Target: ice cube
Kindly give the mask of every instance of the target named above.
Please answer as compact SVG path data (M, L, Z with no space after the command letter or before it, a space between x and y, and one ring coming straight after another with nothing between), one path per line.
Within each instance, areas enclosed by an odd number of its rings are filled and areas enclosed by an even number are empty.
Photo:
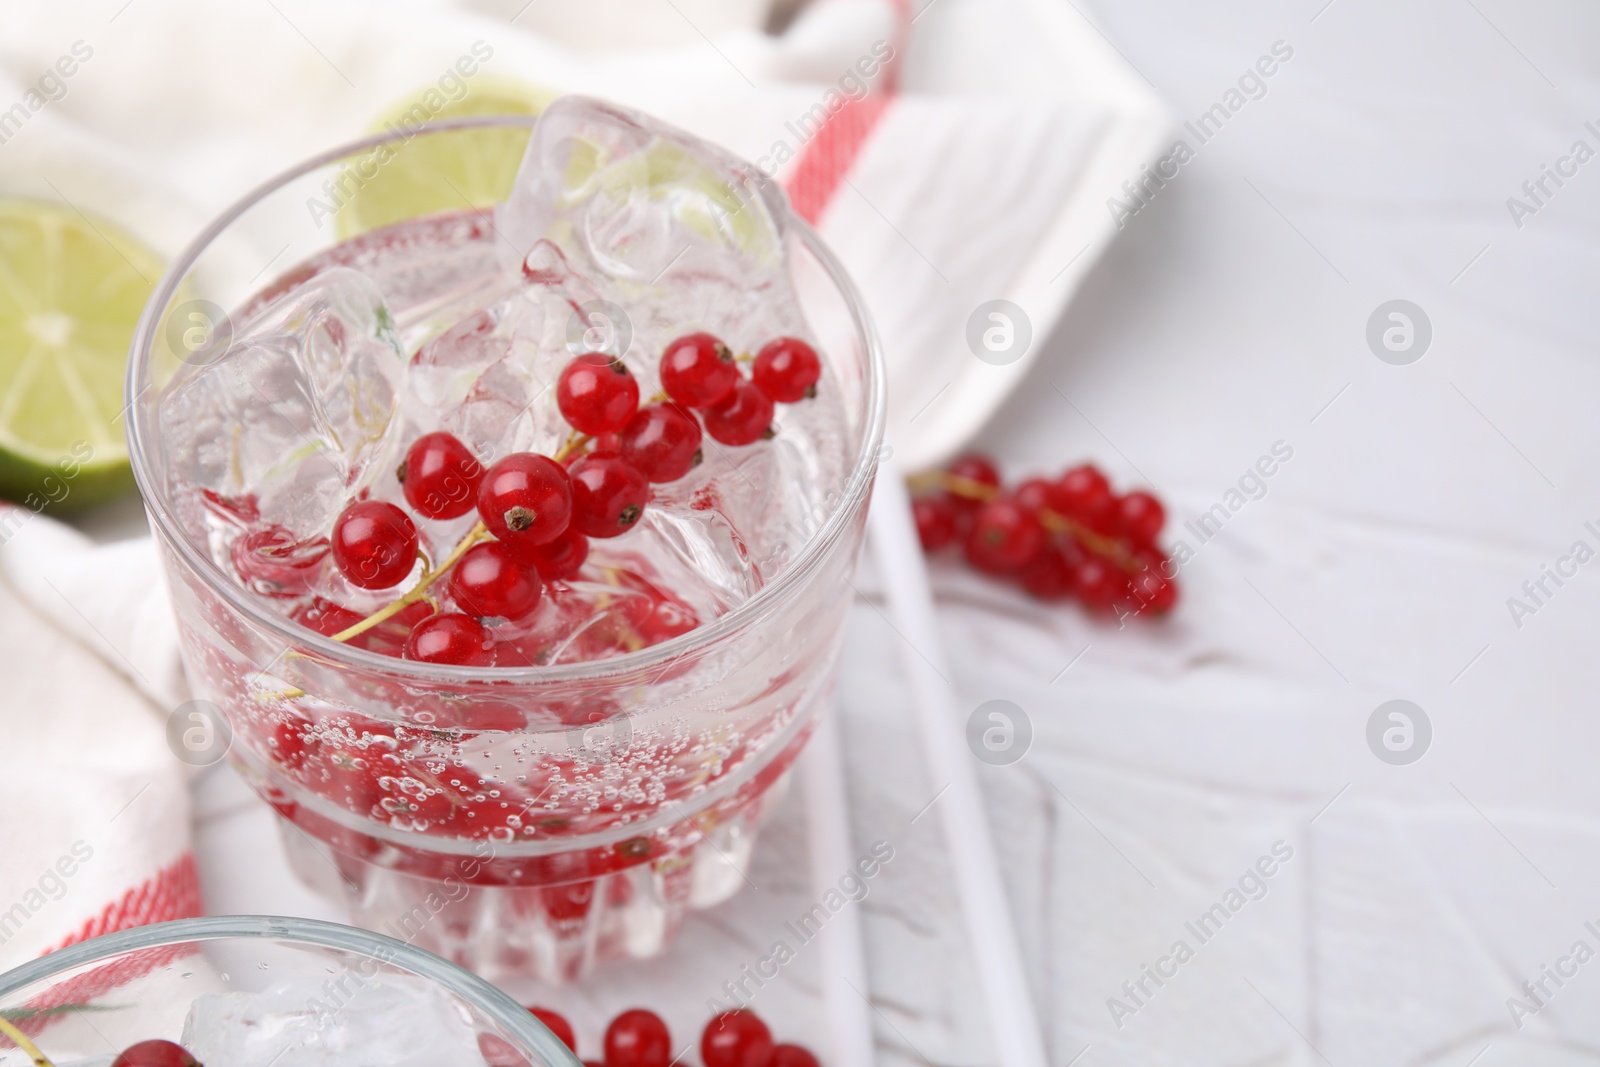
M445 1064L473 1067L484 1064L475 1031L464 1008L436 985L415 976L378 971L370 976L363 973L373 965L350 965L318 983L308 978L276 984L264 991L208 994L195 999L185 1024L182 1043L201 1063L241 1067L435 1067Z
M263 525L281 525L297 538L324 536L350 494L374 477L397 424L394 417L404 365L393 330L393 318L376 286L359 271L341 267L326 270L253 312L236 330L230 347L217 359L186 368L161 398L159 415L169 484L180 493L206 489L227 499L253 496Z

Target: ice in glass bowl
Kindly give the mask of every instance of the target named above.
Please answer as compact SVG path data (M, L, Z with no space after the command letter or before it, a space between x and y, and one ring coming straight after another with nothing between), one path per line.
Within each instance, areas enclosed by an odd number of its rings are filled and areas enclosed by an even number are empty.
M19 1029L57 1067L108 1066L119 1051L142 1040L163 1039L180 1043L202 1063L232 1067L398 1067L449 1064L453 1067L578 1067L579 1062L547 1029L502 991L449 962L392 938L325 922L263 915L188 919L125 930L72 945L0 975L0 1015ZM30 1058L8 1039L0 1035L0 1067L25 1067Z

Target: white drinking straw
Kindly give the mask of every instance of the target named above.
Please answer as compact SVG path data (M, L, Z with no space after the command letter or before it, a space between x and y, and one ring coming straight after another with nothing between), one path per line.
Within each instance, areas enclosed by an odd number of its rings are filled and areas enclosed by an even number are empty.
M938 633L933 598L903 479L890 460L880 465L869 517L872 550L885 591L891 623L898 632L902 664L910 689L933 788L942 792L933 806L940 816L971 948L976 961L1000 1062L1005 1067L1049 1067L1008 902L965 734L966 714L962 711Z
M851 902L831 918L820 934L830 1052L824 1061L838 1067L873 1067L875 1051L864 949L858 903ZM814 897L819 900L828 890L838 891L839 879L854 868L855 856L852 847L836 707L825 709L808 744L803 767L806 798L811 877Z

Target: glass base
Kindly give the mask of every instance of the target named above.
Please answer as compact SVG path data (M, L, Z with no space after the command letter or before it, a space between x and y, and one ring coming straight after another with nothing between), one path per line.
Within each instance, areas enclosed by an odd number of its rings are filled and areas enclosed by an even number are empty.
M352 923L431 951L496 982L519 978L557 985L583 979L602 963L656 956L672 942L689 910L708 908L731 898L746 881L759 825L781 800L790 779L786 772L773 785L690 846L599 877L558 885L475 885L456 880L442 881L402 872L333 849L279 816L279 829L294 873L310 888L350 909Z

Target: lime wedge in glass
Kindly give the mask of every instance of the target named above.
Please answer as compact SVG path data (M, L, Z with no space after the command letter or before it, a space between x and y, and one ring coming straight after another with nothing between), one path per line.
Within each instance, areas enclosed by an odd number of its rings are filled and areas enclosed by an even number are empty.
M89 218L69 206L24 198L0 198L0 495L38 510L67 511L102 502L133 487L122 422L125 361L140 313L163 270L161 259L135 238L107 220Z

